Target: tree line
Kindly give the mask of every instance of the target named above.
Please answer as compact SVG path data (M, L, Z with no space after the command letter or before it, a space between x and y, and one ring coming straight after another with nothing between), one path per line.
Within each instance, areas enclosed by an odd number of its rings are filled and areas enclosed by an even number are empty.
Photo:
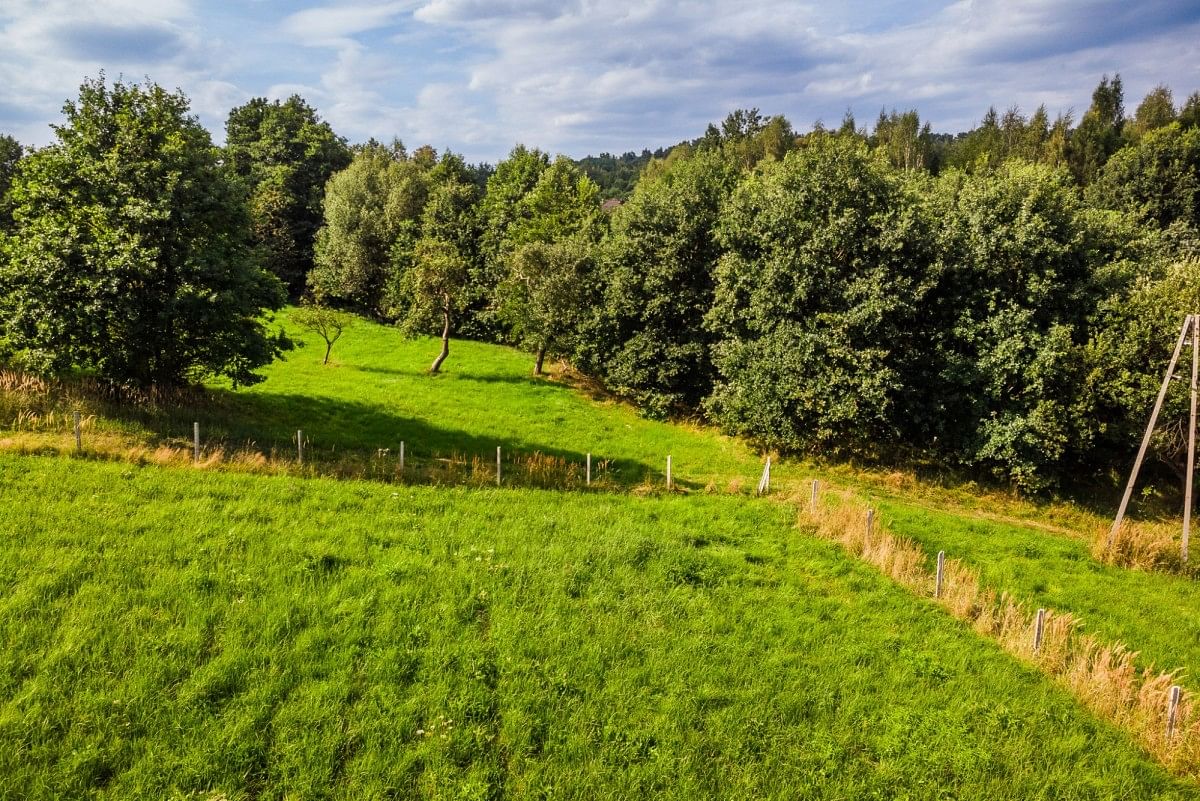
M216 374L244 383L291 345L264 313L300 296L316 307L353 311L443 340L431 371L441 370L456 336L526 347L539 374L546 358L564 358L652 416L699 415L773 449L922 462L964 468L1036 492L1067 482L1107 480L1128 461L1184 315L1200 308L1200 92L1177 107L1168 89L1157 87L1127 117L1120 77L1102 79L1078 125L1067 115L988 110L978 128L955 136L935 135L915 111L883 112L869 132L847 115L839 127L798 134L785 118L739 109L697 138L646 158L623 206L604 212L602 190L579 163L520 145L492 168L425 146L410 151L399 141L348 146L302 99L252 101L230 113L224 148L215 147L187 109L186 97L151 86L85 82L50 146L24 154L0 146L0 180L11 184L0 207L0 358L37 371L87 369L119 381L169 382ZM1179 468L1187 393L1172 393L1169 425L1154 445L1165 468Z

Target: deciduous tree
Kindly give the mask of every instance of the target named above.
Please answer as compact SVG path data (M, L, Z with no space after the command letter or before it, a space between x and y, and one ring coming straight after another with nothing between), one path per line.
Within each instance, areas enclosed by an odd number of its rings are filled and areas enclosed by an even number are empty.
M111 380L141 385L177 383L204 375L223 375L237 384L261 380L254 370L273 360L288 341L267 331L262 314L281 305L285 297L278 281L254 261L246 202L206 131L190 113L187 98L154 85L107 84L104 77L81 85L79 98L64 105L65 121L55 128L55 142L23 159L12 186L15 230L4 242L0 263L0 313L8 322L6 338L22 364L41 373L82 367Z

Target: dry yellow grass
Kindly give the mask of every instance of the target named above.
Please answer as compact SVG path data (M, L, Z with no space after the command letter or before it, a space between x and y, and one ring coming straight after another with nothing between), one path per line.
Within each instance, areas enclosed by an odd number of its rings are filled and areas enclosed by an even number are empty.
M1093 557L1102 562L1132 569L1188 573L1196 570L1195 562L1200 553L1193 553L1187 565L1183 564L1181 550L1181 525L1179 521L1161 522L1142 521L1138 522L1125 520L1109 545L1110 526L1096 526L1093 531L1091 550Z
M1033 647L1037 613L1010 597L983 586L977 574L956 559L945 560L942 589L936 601L982 635L992 638L1008 651L1056 678L1097 714L1132 734L1149 753L1177 774L1200 779L1200 715L1196 715L1190 694L1184 692L1176 713L1173 733L1168 738L1167 723L1170 689L1179 682L1178 672L1137 667L1136 654L1121 644L1104 643L1081 631L1072 615L1046 610L1040 647ZM918 545L885 529L876 518L868 531L867 509L848 492L824 490L815 510L799 491L792 498L800 510L800 521L918 594L934 597L936 578L927 555ZM1150 537L1135 540L1137 527L1132 537L1122 542L1123 553L1135 553Z

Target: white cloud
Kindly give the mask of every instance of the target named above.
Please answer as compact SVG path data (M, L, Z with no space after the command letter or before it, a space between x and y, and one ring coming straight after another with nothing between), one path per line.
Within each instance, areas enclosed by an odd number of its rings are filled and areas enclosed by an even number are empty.
M302 44L309 45L343 47L352 42L352 36L387 26L400 14L409 9L410 4L403 2L389 2L381 4L315 7L292 14L283 21L282 26L284 33Z
M46 127L83 77L101 69L183 88L218 139L228 108L255 95L303 94L339 132L354 140L400 136L411 146L427 143L464 151L468 158L496 160L518 141L573 155L667 145L698 134L733 108L757 106L766 114L785 113L801 130L818 118L834 124L849 105L866 122L882 107L917 107L937 130L960 131L976 122L989 105L1083 110L1101 73L1122 72L1130 108L1158 81L1170 84L1180 98L1200 86L1200 7L1164 0L1133 4L1116 0L910 0L873 3L867 8L770 0L760 2L656 0L325 0L325 4L281 16L265 4L235 6L212 0L95 0L8 0L0 11L0 127L34 143L47 140Z

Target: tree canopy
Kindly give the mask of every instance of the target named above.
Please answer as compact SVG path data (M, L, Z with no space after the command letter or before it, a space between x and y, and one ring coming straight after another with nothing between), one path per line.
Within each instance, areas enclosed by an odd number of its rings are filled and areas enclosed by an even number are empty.
M257 98L231 110L226 123L225 157L236 174L246 181L250 191L255 240L265 265L280 278L294 297L304 290L307 275L313 266L315 237L323 219L322 203L326 183L332 175L350 164L351 154L346 144L304 99L295 94L283 102Z
M262 314L283 304L284 296L278 280L257 265L250 240L250 222L244 197L206 131L190 113L187 98L154 85L108 84L103 77L81 85L79 98L64 105L65 122L54 127L56 142L23 158L12 184L14 231L0 242L0 314L6 319L5 346L22 366L44 373L79 367L111 380L141 385L178 383L201 375L220 375L242 384L260 380L255 370L275 358L288 341L267 331Z

